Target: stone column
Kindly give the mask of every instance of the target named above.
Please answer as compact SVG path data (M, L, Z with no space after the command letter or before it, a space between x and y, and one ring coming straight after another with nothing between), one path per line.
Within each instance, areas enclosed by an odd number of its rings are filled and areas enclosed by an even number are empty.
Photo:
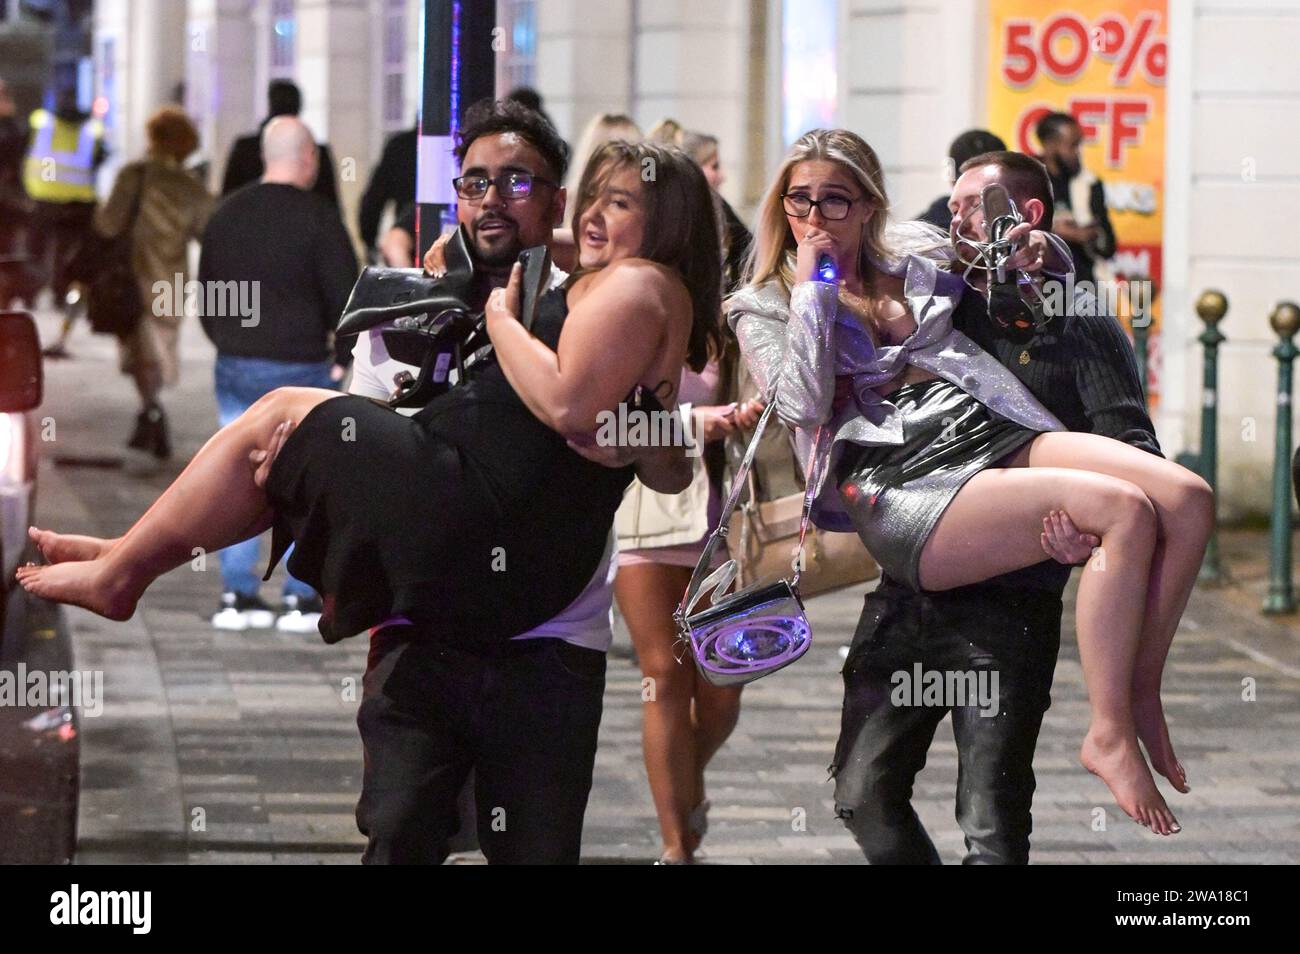
M666 117L676 120L686 129L717 136L725 181L720 191L734 205L744 206L749 158L749 111L750 3L746 0L719 0L706 4L684 0L638 0L633 4L635 40L632 113L643 129Z
M885 4L875 0L847 0L840 45L840 122L870 142L882 161L891 203L900 219L917 214L947 188L946 159L951 139L966 129L983 125L984 88L987 82L982 51L987 43L987 17L978 0L955 0L942 4L916 0Z
M573 144L592 116L604 112L630 112L632 103L633 47L631 35L633 0L537 0L537 87L544 97L546 109L556 123L561 134Z
M188 0L186 32L186 107L198 124L202 151L209 161L209 188L219 190L231 144L236 138L254 130L260 117L255 109L257 97L252 47L254 40L251 0Z
M185 10L168 0L102 0L95 6L93 51L103 57L107 41L111 41L112 63L99 65L98 75L102 77L105 68L111 69L114 79L110 134L111 158L104 171L104 179L110 178L121 164L143 155L146 144L144 125L147 118L159 106L173 101L184 74ZM97 96L105 91L96 89Z
M355 231L355 213L365 186L364 176L376 157L372 156L371 121L371 91L375 72L368 3L364 0L298 0L296 12L297 25L296 78L303 92L304 107L302 117L321 142L328 142L334 154L343 218L350 231Z

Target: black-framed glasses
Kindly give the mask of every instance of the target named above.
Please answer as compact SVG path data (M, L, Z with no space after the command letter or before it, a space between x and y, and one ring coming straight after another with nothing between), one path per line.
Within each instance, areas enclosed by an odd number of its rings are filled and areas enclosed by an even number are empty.
M814 200L810 196L800 193L784 193L782 196L784 209L788 214L797 218L804 218L811 214L812 208L817 208L823 218L830 221L844 220L847 216L855 200L836 194L827 195L820 200Z
M494 177L479 175L469 175L461 176L453 180L453 185L459 198L467 200L477 200L483 198L491 185L495 184L502 197L513 200L528 198L532 193L534 185L546 185L558 189L558 184L526 172L506 172Z

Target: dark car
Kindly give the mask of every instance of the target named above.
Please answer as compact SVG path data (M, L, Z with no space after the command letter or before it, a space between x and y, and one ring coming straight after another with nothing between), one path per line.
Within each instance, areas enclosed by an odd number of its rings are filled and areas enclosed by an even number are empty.
M34 516L39 422L34 412L42 400L42 372L40 348L34 321L27 313L0 311L0 573L0 757L0 863L67 863L75 851L79 782L79 729L74 701L66 692L74 673L71 647L61 607L30 596L15 583L16 566L36 557L26 535Z

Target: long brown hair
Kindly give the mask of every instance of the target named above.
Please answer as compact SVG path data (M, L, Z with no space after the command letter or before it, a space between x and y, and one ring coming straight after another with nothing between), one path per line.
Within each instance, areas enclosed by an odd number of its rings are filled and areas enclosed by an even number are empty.
M624 168L633 168L640 174L646 219L639 256L674 269L684 281L692 302L692 321L686 364L698 373L720 349L721 280L720 242L711 191L699 167L678 148L656 143L615 140L605 143L593 153L584 170L579 186L574 215L575 227L613 173Z

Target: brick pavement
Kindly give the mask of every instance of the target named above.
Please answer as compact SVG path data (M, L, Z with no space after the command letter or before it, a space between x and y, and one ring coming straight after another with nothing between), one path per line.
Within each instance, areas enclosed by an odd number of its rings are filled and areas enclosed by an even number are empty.
M206 623L221 588L214 560L201 573L184 567L158 581L128 624L112 624L75 609L69 612L79 667L105 669L107 701L102 717L84 720L80 862L192 862L355 863L362 845L351 815L360 784L361 752L353 720L366 647L360 639L329 647L316 638L268 632L214 633ZM1037 751L1034 863L1294 862L1300 858L1300 748L1300 637L1296 618L1263 617L1257 610L1267 577L1266 540L1261 533L1227 533L1222 548L1234 584L1195 592L1165 678L1170 726L1193 785L1192 795L1172 797L1185 831L1171 840L1147 834L1117 813L1102 783L1085 773L1075 758L1085 723L1086 705L1069 612L1054 694ZM704 858L715 863L859 863L862 857L834 817L826 771L837 732L841 696L837 647L849 639L862 596L850 590L809 601L817 645L798 665L747 688L740 724L707 773L713 809ZM166 397L176 432L177 462L161 469L131 460L121 469L94 466L99 458L120 457L134 410L130 383L116 374L110 341L80 332L71 341L76 360L49 364L45 414L55 420L57 439L43 448L40 520L65 531L118 534L146 507L214 428L210 347L192 323L183 336L183 383ZM657 855L657 827L644 778L640 749L640 680L621 629L611 659L594 788L587 817L584 858L592 862L641 863ZM916 807L946 861L960 860L963 840L952 818L957 753L944 724L916 786ZM1244 679L1254 680L1255 701L1242 701ZM1092 828L1097 807L1105 810L1106 831ZM42 334L54 332L53 319L41 316Z

